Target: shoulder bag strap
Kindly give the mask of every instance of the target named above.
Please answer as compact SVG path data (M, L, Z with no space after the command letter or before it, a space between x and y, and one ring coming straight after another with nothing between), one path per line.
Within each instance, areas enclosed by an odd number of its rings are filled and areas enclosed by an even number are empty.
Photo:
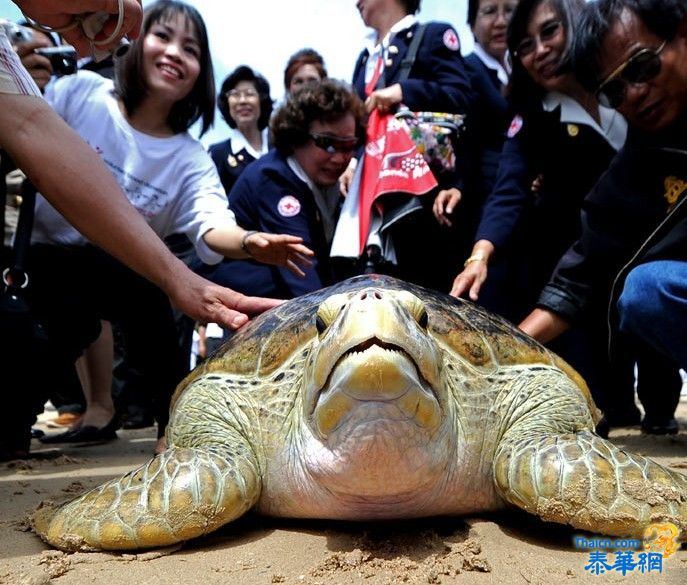
M32 183L27 179L23 183L21 189L22 202L21 204L18 222L13 245L11 263L8 272L10 281L20 287L24 285L28 277L25 269L27 256L30 245L31 235L33 224L36 190Z
M418 25L413 38L410 44L406 55L399 66L399 71L398 82L406 80L415 61L427 24L426 22Z

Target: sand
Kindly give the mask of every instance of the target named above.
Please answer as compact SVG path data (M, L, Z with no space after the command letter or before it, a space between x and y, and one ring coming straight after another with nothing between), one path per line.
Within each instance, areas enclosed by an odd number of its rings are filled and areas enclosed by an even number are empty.
M152 585L177 583L263 585L276 583L314 585L337 584L506 584L669 583L676 585L687 582L687 551L685 547L664 561L662 573L617 572L595 575L586 570L590 553L573 548L574 529L546 523L518 511L461 518L449 518L387 523L352 523L271 519L249 515L211 535L174 548L134 554L85 553L67 554L52 549L31 532L26 518L43 500L62 500L127 471L148 459L154 447L154 429L133 431L119 431L119 440L101 446L48 448L34 441L34 457L26 461L0 464L0 584L35 585L52 583L63 585L91 583ZM677 411L683 432L673 437L643 436L635 429L613 429L611 439L618 444L651 457L672 468L687 474L687 397Z

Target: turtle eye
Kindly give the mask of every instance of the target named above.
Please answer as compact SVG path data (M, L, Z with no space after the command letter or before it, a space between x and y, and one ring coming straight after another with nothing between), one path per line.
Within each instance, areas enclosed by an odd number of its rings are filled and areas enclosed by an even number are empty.
M315 325L317 330L320 335L324 333L324 332L327 328L327 324L325 322L319 314L317 314L316 317L315 321Z
M426 310L424 309L423 308L421 313L417 319L418 324L421 328L426 329L428 325L428 314Z

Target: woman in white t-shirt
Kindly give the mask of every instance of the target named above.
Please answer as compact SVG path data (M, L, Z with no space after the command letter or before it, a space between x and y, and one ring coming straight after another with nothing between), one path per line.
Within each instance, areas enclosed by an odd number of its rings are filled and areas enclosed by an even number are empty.
M205 26L196 8L175 0L161 0L146 10L141 36L117 62L116 83L86 71L58 80L45 97L62 117L98 153L132 203L161 237L176 233L186 233L204 263L217 263L224 257L247 258L286 267L300 275L311 251L295 236L248 232L237 226L211 158L186 130L200 118L205 133L214 118L214 79ZM72 371L75 358L98 336L101 318L120 324L130 365L139 371L141 386L152 395L160 438L164 433L171 394L187 368L180 357L169 302L162 292L86 241L49 203L40 196L37 202L32 251L32 302L53 343L49 363L60 373L56 379L78 383ZM47 442L88 442L115 439L117 423L109 393L104 403L90 402L79 426Z

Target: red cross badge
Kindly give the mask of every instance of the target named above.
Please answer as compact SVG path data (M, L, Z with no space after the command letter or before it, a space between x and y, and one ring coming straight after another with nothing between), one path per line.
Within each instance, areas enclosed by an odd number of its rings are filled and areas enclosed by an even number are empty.
M507 137L512 138L519 132L522 127L523 123L523 119L520 115L516 115L511 122L511 123L507 132Z
M301 209L301 205L297 198L291 195L286 195L281 198L278 203L278 213L284 217L292 217L298 214Z
M443 41L446 47L452 51L456 51L460 48L460 44L458 36L456 32L452 28L448 28L444 33L443 37Z

